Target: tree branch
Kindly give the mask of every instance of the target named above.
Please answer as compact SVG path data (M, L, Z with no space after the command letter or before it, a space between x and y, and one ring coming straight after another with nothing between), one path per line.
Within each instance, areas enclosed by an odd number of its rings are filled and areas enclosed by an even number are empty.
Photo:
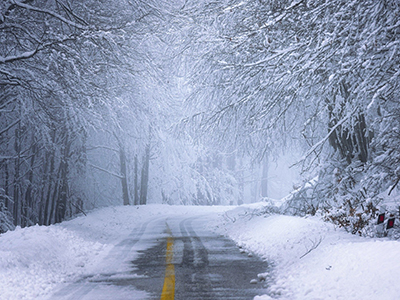
M390 190L388 194L389 197L392 191L393 191L400 181L400 176L395 183L390 189Z
M119 153L119 150L117 149L106 146L104 146L98 145L100 146L87 147L87 150L90 151L94 150L101 149L109 150L114 152Z
M2 64L15 61L17 60L26 59L33 57L38 51L38 47L37 49L30 51L25 52L21 54L14 56L15 55L4 57L0 57L0 64Z
M329 138L336 129L346 121L356 112L357 108L356 106L350 113L348 113L346 117L345 117L336 124L324 138L317 143L310 149L307 152L300 160L291 166L289 167L292 167L296 165L305 160L306 160L307 157L311 155L311 153L315 152L317 148L323 145Z
M306 252L306 253L301 256L300 255L300 259L301 259L314 250L320 245L323 239L321 235L319 241L315 240L314 241L310 239L311 243L312 243L312 245Z
M21 120L20 119L16 120L16 121L12 123L7 127L1 131L0 132L0 136L4 133L6 132L14 126L18 124Z
M70 202L74 207L86 216L88 215L82 210L82 209L72 202Z
M67 24L82 30L87 29L89 28L86 26L81 25L77 23L67 19L60 15L52 11L46 9L42 9L37 7L26 4L16 0L11 0L11 3L23 8L41 13L47 14L52 16Z
M68 36L68 37L58 40L53 41L46 43L41 44L43 45L38 45L36 49L29 51L27 51L21 54L17 55L12 55L5 57L1 57L0 55L0 64L10 63L11 62L19 60L28 59L32 57L38 53L39 52L45 49L54 45L63 43L69 41L75 40L77 38L74 36ZM1 69L0 71L3 72Z
M114 173L110 171L103 168L97 166L90 163L87 165L91 166L91 167L101 171L118 178L121 179L125 178L122 175Z

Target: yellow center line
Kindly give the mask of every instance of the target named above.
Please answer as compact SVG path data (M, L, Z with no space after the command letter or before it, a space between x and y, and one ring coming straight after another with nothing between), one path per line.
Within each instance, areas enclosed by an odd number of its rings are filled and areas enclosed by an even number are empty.
M160 300L172 300L174 299L175 287L175 272L173 262L172 264L173 258L173 244L174 240L172 236L172 233L167 224L168 231L170 235L167 239L166 261L166 269L165 274L164 283Z

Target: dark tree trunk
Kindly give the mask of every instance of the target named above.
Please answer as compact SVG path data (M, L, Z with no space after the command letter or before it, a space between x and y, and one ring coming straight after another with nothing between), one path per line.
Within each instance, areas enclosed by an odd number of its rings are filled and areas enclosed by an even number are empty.
M9 196L9 173L8 164L8 160L6 160L4 161L5 177L5 189L4 187L6 197L5 198L5 205L8 211L10 211L11 207L11 204L8 197L6 196Z
M60 168L60 180L59 182L60 186L59 188L60 192L57 201L55 211L55 223L59 223L63 221L65 217L67 207L68 197L68 192L69 188L68 181L69 163L68 165L69 160L71 143L69 139L68 133L65 138L62 157L59 168Z
M43 216L44 221L43 224L46 225L50 225L51 219L50 220L51 210L51 194L53 186L54 167L55 161L55 155L54 150L50 153L49 151L47 158L45 159L49 160L50 158L50 168L47 174L47 179L44 181L47 183L48 187L45 199L46 199L46 202L44 208L44 218ZM45 192L43 188L43 196Z
M268 197L268 158L266 157L263 162L262 167L262 172L261 189L261 196L264 197Z
M330 145L340 154L341 158L346 159L347 164L351 164L354 158L358 158L361 162L366 163L368 159L368 155L370 142L370 133L367 128L364 113L358 113L358 115L352 116L353 120L351 127L345 127L344 125L338 126L334 132L330 135L329 140ZM332 103L327 100L330 119L329 124L329 130L335 126L346 114L344 103L342 103L342 108L338 111L336 107L336 98L334 95ZM346 84L341 83L339 90L340 95L347 101L351 97Z
M245 180L243 166L243 161L241 158L239 161L239 171L238 175L239 187L240 193L239 198L237 201L237 203L238 205L242 205L244 202L244 188L245 184L244 182Z
M20 123L18 127L15 131L15 138L14 149L16 154L14 170L14 175L13 188L14 186L13 195L13 200L14 202L13 207L13 211L14 225L16 226L20 226L21 224L20 199L20 164L20 152L21 148L20 141Z
M61 173L61 168L59 167L56 178L54 187L53 194L49 203L50 207L49 208L49 217L47 223L47 225L49 225L53 223L53 218L55 214L57 200L59 196L59 192Z
M367 128L365 118L363 114L359 114L355 130L355 137L356 143L358 147L358 155L361 162L366 163L368 159L368 154L369 142L370 142L367 135Z
M359 114L356 118L354 126L352 129L343 128L343 126L339 126L331 136L329 140L330 144L335 150L339 152L340 156L346 160L349 165L356 156L361 162L366 163L368 159L368 156L370 140L366 133L367 131L364 114ZM330 127L332 127L336 124L332 123Z
M139 173L138 166L138 160L137 155L135 155L134 162L134 205L139 205L139 191L138 178L139 176L138 171Z
M120 172L122 176L121 179L122 190L123 198L123 205L130 205L129 193L128 189L127 174L127 167L126 156L125 151L122 144L120 144L119 147L120 167Z
M47 189L47 194L44 187L43 190L43 196L46 195L45 200L46 202L44 208L44 225L50 225L52 220L52 195L53 189L57 189L57 182L58 178L55 178L55 157L56 153L54 148L53 148L46 153L46 161L47 159L46 165L50 161L49 169L46 175L45 184L47 183L48 188ZM53 128L50 133L51 138L54 145L56 138L56 130Z
M33 176L34 172L33 172L36 155L36 151L37 147L33 134L32 135L32 139L31 154L30 165L28 173L28 184L25 195L25 199L24 203L23 212L24 225L29 226L35 224L37 221L36 217L33 216L34 207L33 194Z
M42 177L43 186L40 192L39 213L39 225L44 225L45 223L45 206L45 202L46 188L46 184L50 184L49 173L49 157L50 152L46 152L47 155L44 158L43 174Z
M150 150L150 146L149 144L146 146L141 175L141 179L140 198L140 204L144 206L147 202L148 180L149 182L149 170Z

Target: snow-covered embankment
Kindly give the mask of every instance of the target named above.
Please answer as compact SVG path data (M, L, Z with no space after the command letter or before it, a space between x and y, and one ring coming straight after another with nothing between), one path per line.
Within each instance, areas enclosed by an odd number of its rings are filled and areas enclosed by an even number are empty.
M400 299L400 242L383 238L377 239L363 238L349 234L315 217L311 218L306 218L278 215L261 215L257 214L262 204L241 207L226 213L222 221L217 225L219 232L230 237L246 250L262 257L274 264L273 273L269 280L269 287L266 292L269 296L265 295L256 299L271 299L270 297L281 299L305 299L355 299Z

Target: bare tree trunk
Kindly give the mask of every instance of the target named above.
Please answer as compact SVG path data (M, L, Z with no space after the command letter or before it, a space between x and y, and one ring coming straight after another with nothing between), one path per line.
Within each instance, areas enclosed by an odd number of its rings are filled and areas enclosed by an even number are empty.
M25 220L26 226L34 225L37 221L37 219L33 220L33 215L34 207L33 202L34 204L33 197L33 170L35 161L36 153L36 147L34 139L32 142L32 151L30 164L30 168L28 172L28 185L25 193L25 197L23 213L23 217Z
M5 201L4 203L6 208L9 212L12 211L12 204L10 200L9 202L9 193L10 193L9 189L10 179L9 160L5 158L6 159L3 159L2 165L4 165L4 190L6 197L5 196ZM8 131L7 131L3 134L5 135L4 139L2 139L1 138L0 143L4 143L5 148L6 150L9 143ZM8 142L3 142L3 141L7 141Z
M45 152L46 156L44 158L43 174L42 177L43 186L40 192L39 213L39 225L44 225L45 223L45 206L46 184L50 184L49 175L49 152Z
M140 204L144 206L147 202L148 180L149 182L149 170L150 150L150 144L148 144L145 150L145 154L143 162L141 178L140 198Z
M49 225L53 223L56 207L57 200L59 196L59 192L61 177L61 170L60 166L59 166L53 192L53 194L50 201L50 210L49 219L48 217L47 225Z
M4 161L5 175L5 186L4 191L5 189L5 195L8 196L9 196L9 175L8 160L6 160ZM8 197L5 197L5 205L8 211L10 211L11 207L11 204Z
M49 150L46 154L46 161L47 159L46 165L50 159L50 162L49 169L46 175L45 184L47 183L48 187L47 192L45 197L46 201L44 209L44 218L43 216L44 225L49 225L51 224L52 210L51 208L52 204L52 196L53 182L54 184L54 189L56 189L57 183L56 185L55 171L55 150L53 147L50 152ZM55 128L52 128L50 134L51 137L53 145L55 143L56 133L56 132ZM43 189L43 197L45 193L45 189Z
M352 128L345 127L341 125L335 130L329 138L330 145L338 152L342 158L346 159L347 164L351 164L354 158L358 158L361 162L366 163L368 159L369 146L370 142L369 133L367 137L368 131L364 114L361 111L356 117ZM344 117L345 111L343 105L343 110L338 112L334 110L336 103L336 96L333 96L333 102L331 103L327 100L330 119L328 124L330 130L332 128L339 122L337 121ZM346 84L343 82L340 86L340 95L346 99L350 98L350 93Z
M65 217L67 207L68 195L68 180L67 176L69 171L68 170L69 165L68 163L70 152L71 143L69 139L69 135L67 134L64 140L64 145L62 157L59 168L60 168L60 179L59 183L60 187L59 188L60 192L57 201L55 211L55 223L59 223L63 221Z
M121 179L122 190L123 198L123 205L130 205L129 193L128 189L127 176L127 167L126 156L125 151L122 144L120 142L119 147L120 167L120 172L122 176Z
M15 163L14 170L14 178L13 185L14 189L13 192L13 198L14 202L13 209L14 225L16 226L20 226L21 224L20 202L20 178L20 152L21 148L20 141L20 124L17 129L15 131L15 138L14 149L16 153Z
M245 191L244 186L245 185L244 180L244 176L243 164L243 160L244 159L240 158L239 163L239 170L236 172L239 172L238 176L240 195L239 193L239 198L237 202L238 205L242 205L244 202L244 195Z
M365 118L364 116L361 112L358 117L358 121L356 125L355 132L356 130L356 139L358 147L359 157L360 161L364 163L366 163L368 159L369 142L370 142L367 136L366 137L367 132L367 128Z
M268 157L265 157L263 161L262 167L262 171L261 188L261 196L264 197L268 197Z
M137 155L135 155L134 162L134 205L139 205L139 193L138 176L139 176L138 171L138 160Z
M55 154L53 150L52 152L47 155L47 159L50 159L50 168L47 174L47 178L45 181L48 185L47 194L45 200L46 198L46 203L44 209L44 225L50 225L51 219L50 220L51 208L51 195L53 184L54 169L55 159ZM43 193L45 192L43 189Z

